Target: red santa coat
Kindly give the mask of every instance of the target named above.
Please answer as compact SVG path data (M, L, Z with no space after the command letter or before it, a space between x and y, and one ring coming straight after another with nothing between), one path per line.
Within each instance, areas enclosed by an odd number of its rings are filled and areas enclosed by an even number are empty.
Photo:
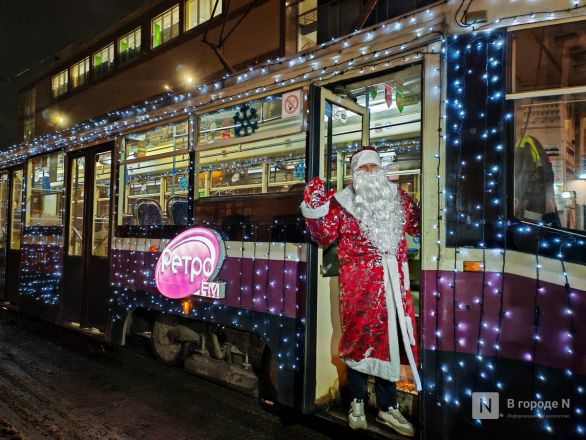
M407 364L411 367L416 388L421 391L421 384L417 369L418 355L416 328L413 299L410 291L407 258L407 246L404 234L420 236L419 209L406 192L399 189L405 216L402 239L399 244L397 255L381 255L361 231L358 220L353 214L353 187L347 187L321 206L312 209L304 202L301 206L312 239L324 247L338 240L338 255L340 263L340 307L342 330L340 346L340 356L348 366L359 371L393 381L400 380L400 363Z

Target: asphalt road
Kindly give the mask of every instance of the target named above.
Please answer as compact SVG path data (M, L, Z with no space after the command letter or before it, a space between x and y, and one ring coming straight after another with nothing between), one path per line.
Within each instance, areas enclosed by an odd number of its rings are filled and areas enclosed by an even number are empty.
M107 346L92 338L24 315L0 309L0 439L65 439L168 439L172 440L191 439L312 439L343 438L350 434L347 430L311 417L295 418L287 424L282 424L282 418L265 410L257 400L179 370L166 367L139 351Z

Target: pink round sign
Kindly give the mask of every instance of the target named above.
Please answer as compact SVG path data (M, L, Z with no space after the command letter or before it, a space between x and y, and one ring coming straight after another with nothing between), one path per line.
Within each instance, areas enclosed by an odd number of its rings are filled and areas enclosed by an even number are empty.
M202 287L207 287L208 281L213 280L221 268L225 255L225 249L223 241L217 232L211 229L197 227L186 230L169 242L158 259L155 272L155 280L157 288L161 294L172 299L179 299L194 295L202 295Z

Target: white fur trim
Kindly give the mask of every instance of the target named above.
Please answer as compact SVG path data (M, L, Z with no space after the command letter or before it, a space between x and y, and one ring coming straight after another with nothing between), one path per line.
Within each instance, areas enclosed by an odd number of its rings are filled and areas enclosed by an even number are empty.
M362 150L354 155L352 159L351 165L352 171L356 171L360 166L367 164L375 164L381 167L381 160L380 156L376 151L372 150Z
M414 331L411 319L409 316L405 316L405 319L407 331L409 338L410 344L412 345L416 345L416 342L414 336Z
M404 347L410 367L412 371L413 377L417 391L422 390L421 382L411 346L411 340L415 342L413 337L409 338L404 311L402 303L402 298L401 287L399 282L398 261L394 255L383 255L382 259L384 274L385 292L392 292L392 296L394 300L395 309L397 313L402 338ZM395 320L388 308L389 323ZM389 325L389 334L393 328ZM393 319L390 318L392 315Z
M341 191L335 193L334 196L340 205L348 212L355 217L354 208L354 193L353 189L351 185L349 185Z
M386 269L385 272L385 281L384 285L386 306L387 310L388 333L389 347L389 351L392 369L393 370L391 376L400 376L400 351L398 337L397 321L396 317L399 312L396 307L392 291L387 284Z
M410 280L409 267L407 262L402 262L402 269L404 278L403 281L405 291L406 291L410 290Z
M382 360L374 358L366 358L359 361L357 361L350 359L343 359L344 363L349 367L357 371L367 374L383 378L392 382L397 382L400 378L400 369L395 368L392 362Z
M330 200L327 201L327 202L315 208L311 208L306 205L305 201L301 203L300 207L303 215L306 218L315 219L324 217L329 211Z

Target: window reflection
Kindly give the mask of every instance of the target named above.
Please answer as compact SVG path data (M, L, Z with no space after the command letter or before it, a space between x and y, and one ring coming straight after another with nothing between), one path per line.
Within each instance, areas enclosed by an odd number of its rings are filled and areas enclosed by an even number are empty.
M59 152L33 158L28 161L28 178L26 205L26 226L58 226L62 225L62 214L64 167L63 165L64 157L63 153Z
M93 194L94 206L92 233L92 255L106 257L108 254L110 223L109 224L110 212L111 180L111 170L112 154L110 151L101 153L95 155L94 182Z
M586 95L568 95L562 97L538 98L515 101L515 136L514 159L515 185L514 211L517 218L556 227L580 231L585 231L586 186Z
M529 91L579 86L586 84L586 71L583 67L584 61L584 52L586 45L586 37L584 27L584 22L578 22L551 26L545 26L523 30L512 33L512 53L513 74L511 78L512 92L516 93Z
M12 171L11 205L11 221L10 244L10 249L19 250L20 248L21 230L22 226L21 222L23 202L22 194L23 174L23 169Z
M305 177L305 133L301 133L294 135L227 147L220 149L205 150L199 153L199 168L198 191L199 197L284 192L302 190Z
M8 197L9 191L8 180L9 182L9 177L8 173L0 174L0 243L2 243L2 246L5 250L5 241L7 234Z
M188 121L157 127L148 131L129 134L123 140L120 171L119 175L121 192L119 200L118 225L160 225L187 224L189 219L188 210L189 177L188 130Z
M84 215L85 197L85 157L74 158L71 164L70 206L69 221L69 237L68 254L72 256L80 256L82 252L83 240Z

